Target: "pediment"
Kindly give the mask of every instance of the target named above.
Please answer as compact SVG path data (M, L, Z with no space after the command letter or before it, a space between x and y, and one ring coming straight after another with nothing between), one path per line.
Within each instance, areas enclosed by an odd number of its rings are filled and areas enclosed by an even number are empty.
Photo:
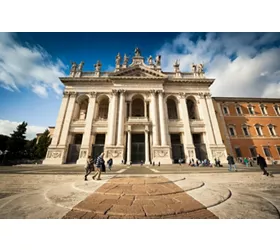
M149 78L166 78L167 76L160 72L150 68L138 65L134 66L133 66L126 69L122 69L119 71L110 74L110 76L115 77L124 77Z

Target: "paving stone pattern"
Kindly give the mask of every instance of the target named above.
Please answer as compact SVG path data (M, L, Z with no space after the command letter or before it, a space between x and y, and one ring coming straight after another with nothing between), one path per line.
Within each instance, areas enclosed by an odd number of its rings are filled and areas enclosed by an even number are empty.
M206 207L190 196L182 189L166 178L161 176L147 177L135 177L115 177L110 180L99 188L96 191L74 207L62 218L69 219L76 219L80 218L85 219L103 219L107 218L118 219L141 219L147 218L154 219L158 218L181 219L196 219L200 218L204 219L208 218L213 219L218 219L213 213L206 209Z

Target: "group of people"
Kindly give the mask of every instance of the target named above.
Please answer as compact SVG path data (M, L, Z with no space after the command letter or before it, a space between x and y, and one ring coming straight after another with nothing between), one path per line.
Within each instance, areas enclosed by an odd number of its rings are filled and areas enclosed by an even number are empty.
M202 160L196 159L196 161L193 160L195 159L192 159L190 160L188 165L192 167L197 167L201 166L206 167L212 167L212 165L209 159L205 159L201 161Z
M259 154L257 154L257 166L258 164L263 172L263 175L269 176L269 174L266 169L267 168L267 164L265 158L263 157ZM232 171L233 168L236 172L237 170L233 156L232 156L229 154L228 153L227 159L229 167L228 171ZM249 163L251 164L248 158L244 158L244 164L248 167L249 167Z
M93 180L101 180L101 172L106 172L106 170L104 158L104 152L102 152L97 158L95 162L90 155L88 158L85 167L85 173L84 180L86 181L88 180L87 177L92 171L95 171L95 172L92 177ZM113 163L113 161L111 157L107 162L107 166L110 171L111 171ZM96 171L95 170L96 167Z

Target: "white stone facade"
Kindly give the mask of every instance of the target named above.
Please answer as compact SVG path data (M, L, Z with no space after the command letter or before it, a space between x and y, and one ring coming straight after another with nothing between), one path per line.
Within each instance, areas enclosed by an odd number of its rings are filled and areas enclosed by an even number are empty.
M85 164L88 154L94 157L104 150L106 159L113 158L115 164L119 164L124 160L127 164L131 161L138 164L141 160L145 164L155 163L168 164L175 162L180 158L184 158L186 161L207 158L213 163L215 156L225 163L226 151L221 136L209 89L214 80L205 77L203 71L203 65L192 65L193 72L189 73L180 72L178 61L174 65L174 72L161 72L161 57L157 56L155 64L150 56L147 65L137 48L129 66L126 55L122 66L120 62L120 54L116 58L116 68L114 72L102 72L100 61L95 64L95 72L82 72L83 62L77 67L74 62L69 77L59 78L65 86L64 95L57 120L52 141L43 164L57 164L70 163Z

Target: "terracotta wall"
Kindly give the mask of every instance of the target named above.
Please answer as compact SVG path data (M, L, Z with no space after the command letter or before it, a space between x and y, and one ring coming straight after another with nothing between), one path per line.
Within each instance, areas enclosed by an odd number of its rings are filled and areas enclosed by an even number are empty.
M280 116L275 113L274 106L276 104L280 106L280 100L274 99L248 98L247 100L243 98L242 99L232 98L213 98L214 105L223 140L228 152L233 154L236 157L235 147L239 147L242 155L242 157L252 157L249 148L253 146L256 148L256 151L265 157L265 154L263 150L263 146L268 146L273 159L266 157L269 162L272 159L280 161L280 156L276 146L280 146ZM255 125L259 123L262 127L263 136L258 136ZM234 127L236 132L236 136L230 136L228 129L231 124ZM268 126L270 124L275 125L274 129L276 134L274 137L270 134ZM242 125L246 125L248 125L249 136L245 136L242 130ZM255 114L253 115L249 114L248 107L249 104L254 107ZM260 104L266 105L267 115L262 114ZM235 109L238 104L241 107L243 115L239 115ZM224 114L223 107L224 106L228 107L229 114Z

